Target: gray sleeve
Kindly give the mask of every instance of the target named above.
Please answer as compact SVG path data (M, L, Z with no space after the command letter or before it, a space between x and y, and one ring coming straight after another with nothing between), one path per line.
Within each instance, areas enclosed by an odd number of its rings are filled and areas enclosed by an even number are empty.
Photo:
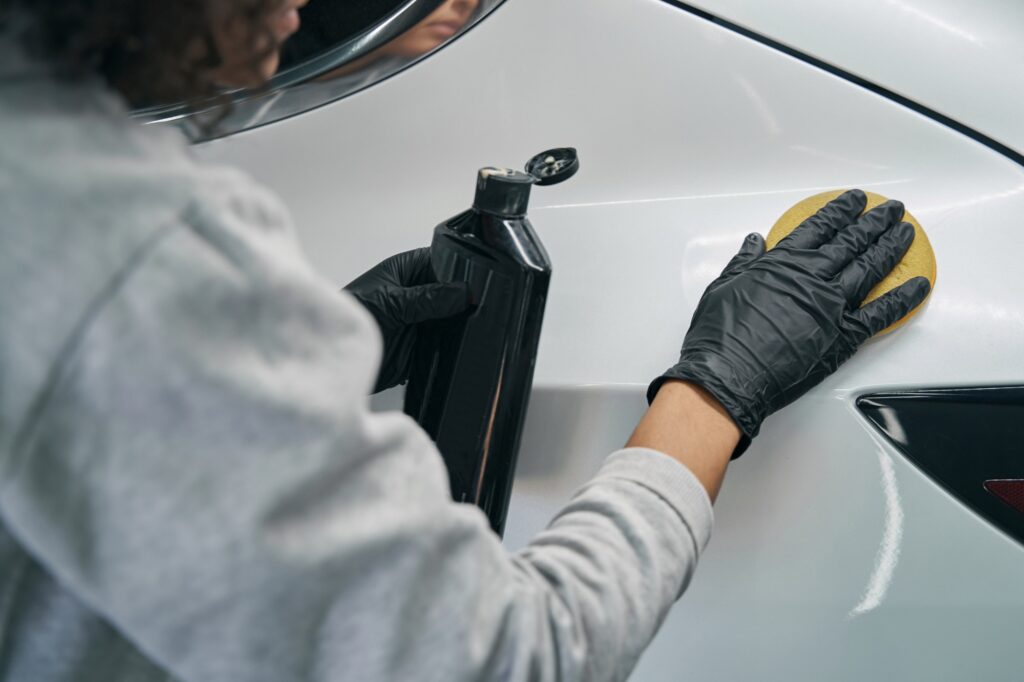
M509 555L477 509L450 502L442 460L427 437L404 414L371 414L367 399L379 357L379 340L370 318L350 299L314 277L291 241L270 231L243 237L237 231L204 229L199 220L167 235L102 307L54 373L47 398L24 430L13 476L7 477L0 499L4 521L47 570L155 661L186 682L338 680L608 680L624 678L689 580L710 532L712 507L691 472L661 453L636 449L615 453L528 548Z

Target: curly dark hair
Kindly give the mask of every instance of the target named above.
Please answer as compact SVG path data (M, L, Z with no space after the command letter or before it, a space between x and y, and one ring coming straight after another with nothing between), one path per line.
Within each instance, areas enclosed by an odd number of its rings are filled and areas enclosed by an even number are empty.
M210 28L214 18L233 21L251 36L253 46L262 45L253 66L277 47L265 26L266 15L281 6L282 0L0 0L0 23L9 23L18 30L22 43L30 54L53 64L62 75L74 78L95 74L101 77L137 108L182 101L196 102L218 98L219 89L214 73L223 62Z

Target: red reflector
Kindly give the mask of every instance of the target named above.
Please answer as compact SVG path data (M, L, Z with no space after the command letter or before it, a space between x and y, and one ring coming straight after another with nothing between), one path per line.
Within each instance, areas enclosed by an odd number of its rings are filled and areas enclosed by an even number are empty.
M997 480L989 480L984 482L984 488L1018 511L1024 512L1024 479L999 479Z

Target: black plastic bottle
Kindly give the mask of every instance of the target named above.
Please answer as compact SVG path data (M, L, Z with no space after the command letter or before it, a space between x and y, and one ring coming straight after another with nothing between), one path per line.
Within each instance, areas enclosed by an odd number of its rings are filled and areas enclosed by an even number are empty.
M436 226L430 251L437 281L468 281L474 307L463 317L434 324L421 335L417 350L416 369L406 388L405 409L435 441L446 462L454 500L481 506L497 534L503 531L532 380L551 272L549 257L526 216L532 185L554 184L570 178L579 167L574 148L549 150L531 159L524 172L498 168L480 169L472 208Z

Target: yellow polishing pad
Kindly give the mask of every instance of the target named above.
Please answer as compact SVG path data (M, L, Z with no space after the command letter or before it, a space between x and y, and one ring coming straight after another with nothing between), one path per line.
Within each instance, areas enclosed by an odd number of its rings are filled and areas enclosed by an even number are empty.
M870 291L862 303L864 305L913 278L920 276L926 277L934 288L937 272L935 255L927 236L920 224L909 212L905 212L904 221L913 224L915 231L915 237L911 246L903 258L890 273ZM800 201L781 216L766 236L766 249L772 249L805 220L813 215L830 201L841 195L846 190L838 190L821 193ZM886 197L866 191L867 200L865 212L887 201ZM916 314L924 304L920 305L903 318L879 333L885 334L899 327Z

